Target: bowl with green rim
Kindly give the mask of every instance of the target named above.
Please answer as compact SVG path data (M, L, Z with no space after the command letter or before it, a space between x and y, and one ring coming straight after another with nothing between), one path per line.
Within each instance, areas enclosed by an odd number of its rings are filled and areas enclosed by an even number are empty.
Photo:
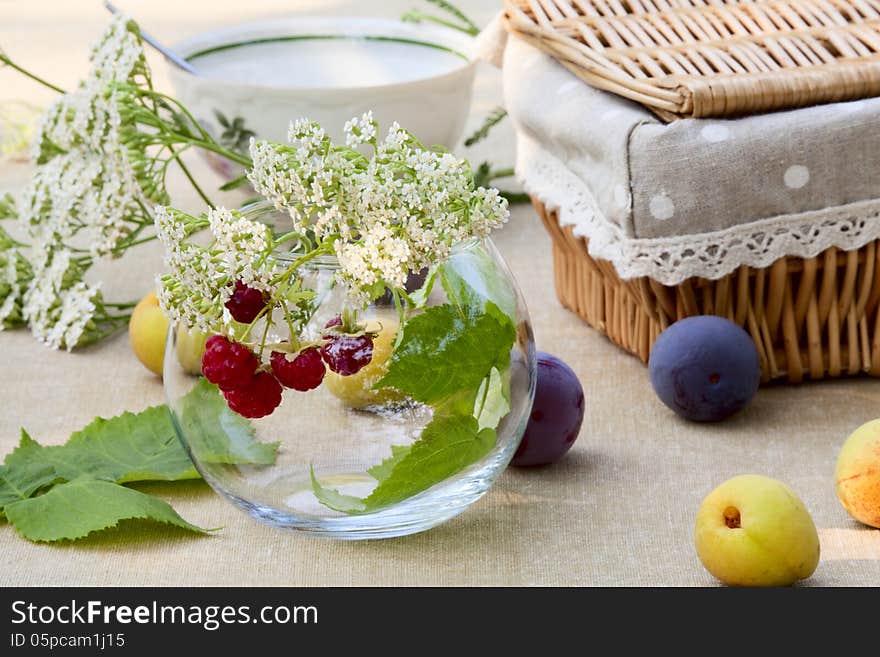
M476 61L474 36L441 26L371 18L325 17L296 17L249 23L198 34L173 47L198 70L197 76L170 65L169 72L176 96L190 109L197 120L227 146L246 151L251 136L285 142L290 121L304 116L325 126L334 140L342 140L344 122L369 110L383 127L397 121L425 144L453 148L461 137L470 107Z

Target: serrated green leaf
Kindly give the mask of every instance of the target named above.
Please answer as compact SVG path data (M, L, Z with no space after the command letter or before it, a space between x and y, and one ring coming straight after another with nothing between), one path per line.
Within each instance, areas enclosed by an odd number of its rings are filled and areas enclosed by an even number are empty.
M515 317L517 302L515 292L505 277L498 271L497 267L483 248L478 246L457 252L440 269L441 282L449 300L453 305L482 308L487 301L494 303L507 318Z
M390 476L394 468L411 450L411 445L392 445L391 448L392 455L384 460L379 464L367 470L368 474L381 483Z
M93 479L80 479L58 485L42 495L9 504L6 508L7 519L23 537L32 541L43 542L80 539L93 532L116 526L120 520L141 519L170 524L199 534L207 531L184 520L166 502L132 489L110 482Z
M0 510L24 537L39 540L73 539L114 524L121 518L148 518L177 525L193 531L203 531L183 521L165 502L118 485L127 482L153 480L171 481L198 478L198 474L178 439L166 406L156 406L137 414L125 413L110 419L98 418L83 429L73 434L65 445L43 447L22 430L21 442L0 467ZM201 380L179 403L184 426L206 462L221 463L271 464L275 461L278 445L261 443L254 439L254 431L246 419L230 411L215 387ZM108 492L107 509L94 512L101 505L94 500L103 492ZM32 513L41 514L40 522L27 517ZM33 496L51 486L43 495Z
M127 412L110 419L97 418L83 429L71 435L67 443L59 446L42 446L23 431L20 446L7 456L4 465L0 469L0 508L10 501L28 497L37 490L57 480L71 481L83 477L123 483L139 481L173 481L200 478L178 439L166 406L149 407L138 414ZM231 411L213 385L202 380L180 401L181 415L188 437L195 443L206 462L219 463L271 464L275 460L278 444L261 443L255 440L253 428L247 420Z
M366 510L363 499L352 496L343 494L332 488L322 486L317 478L313 467L310 466L310 473L312 489L317 499L324 505L331 509L350 514L364 513Z
M69 481L85 476L120 483L155 480L172 481L198 478L199 476L176 436L167 408L163 405L149 408L137 414L126 412L110 419L97 418L83 429L72 434L65 445L43 448L45 458L52 463L58 476Z
M217 386L202 378L186 396L178 402L177 416L180 427L190 442L192 450L206 463L267 465L275 462L279 443L263 443L255 440L255 432L250 422L229 408Z
M409 498L452 476L489 454L497 439L495 428L510 408L508 386L510 351L516 337L514 323L488 296L479 293L462 277L452 279L447 295L451 303L431 308L407 321L402 342L395 347L387 374L375 387L392 387L408 394L414 399L433 407L434 417L411 446L393 446L391 456L367 471L379 482L372 493L364 498L346 495L321 483L312 470L312 486L315 496L325 506L349 514L367 513Z
M22 429L20 442L17 448L6 457L4 465L0 467L0 512L8 504L28 498L40 489L57 481L58 477L52 465L44 460L41 453L43 448Z
M413 444L407 454L395 464L391 472L364 501L367 509L375 509L404 500L459 472L484 457L496 443L497 437L495 430L488 428L480 430L474 417L437 417L424 429L419 440Z
M335 490L321 485L312 471L312 487L317 498L328 507L350 514L367 513L404 500L423 491L455 474L484 457L496 443L497 434L491 427L480 430L476 418L464 416L440 416L433 419L424 429L419 440L403 451L399 451L380 465L378 473L384 477L370 495L362 499L342 494Z
M408 394L415 400L428 404L434 404L462 391L476 390L494 366L501 371L507 367L510 349L515 337L515 330L512 321L498 309L492 301L486 301L486 312L476 312L473 307L457 308L449 304L429 308L422 314L407 321L403 340L394 350L387 374L375 387L392 387Z

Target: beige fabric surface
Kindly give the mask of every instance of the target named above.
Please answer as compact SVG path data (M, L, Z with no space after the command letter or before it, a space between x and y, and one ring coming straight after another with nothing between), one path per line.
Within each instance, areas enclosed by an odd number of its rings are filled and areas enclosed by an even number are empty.
M483 499L457 518L427 533L387 541L348 543L302 537L263 526L229 505L201 482L139 486L168 500L191 522L224 528L212 537L198 538L170 528L134 523L67 545L33 545L19 538L9 526L0 524L0 586L28 585L714 585L695 555L691 525L702 496L727 477L748 472L763 473L786 481L803 497L820 531L823 558L809 585L880 585L880 532L860 526L841 509L834 494L833 471L837 451L850 430L880 414L880 382L864 379L762 389L747 411L724 424L700 426L680 421L654 398L644 366L592 331L558 304L552 284L550 242L530 207L518 206L496 241L518 279L529 305L539 348L560 355L574 368L586 389L586 416L581 436L566 459L555 467L529 471L509 470ZM39 440L56 444L97 415L107 416L163 402L162 385L133 358L124 333L102 345L71 354L46 350L23 331L0 333L1 374L0 454L13 448L22 424ZM62 84L70 85L85 64L85 45L99 33L104 17L96 2L45 0L39 4L0 2L0 45ZM202 1L122 3L142 13L144 25L168 41L219 22L278 12L277 2ZM136 297L148 290L160 262L158 249L147 248L107 267L107 295ZM414 3L403 1L348 4L314 0L298 8L393 15ZM471 125L501 100L499 73L487 67L480 72ZM49 98L10 72L0 70L0 103L16 97L43 103ZM473 158L490 155L500 164L513 160L510 126L503 126ZM1 163L0 190L16 190L28 172L25 166ZM462 2L483 22L492 15L495 2ZM175 179L176 201L188 207L197 207L180 180Z

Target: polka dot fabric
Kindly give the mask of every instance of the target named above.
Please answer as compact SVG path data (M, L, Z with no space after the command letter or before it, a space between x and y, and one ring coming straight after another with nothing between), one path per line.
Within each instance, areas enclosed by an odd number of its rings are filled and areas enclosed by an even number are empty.
M684 119L666 123L640 105L586 85L549 56L535 57L536 49L517 38L509 38L504 57L505 102L518 134L517 172L527 191L553 209L559 208L560 220L590 241L590 249L613 263L622 277L649 276L671 285L688 276L716 278L743 264L762 267L785 255L811 257L832 245L849 251L880 236L880 97L734 118Z

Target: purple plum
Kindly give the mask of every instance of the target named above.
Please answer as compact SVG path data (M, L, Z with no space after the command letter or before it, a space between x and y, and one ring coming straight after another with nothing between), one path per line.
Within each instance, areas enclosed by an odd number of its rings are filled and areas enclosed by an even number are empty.
M556 357L540 351L537 355L537 376L535 397L529 421L519 447L512 460L512 465L520 467L546 465L560 460L573 445L578 436L584 415L585 405L584 393L580 381L568 365Z
M685 318L669 326L658 338L650 354L649 373L652 385L661 402L683 417L696 422L711 422L723 420L745 407L756 393L760 382L760 368L758 352L749 334L741 327L725 318L706 315Z

